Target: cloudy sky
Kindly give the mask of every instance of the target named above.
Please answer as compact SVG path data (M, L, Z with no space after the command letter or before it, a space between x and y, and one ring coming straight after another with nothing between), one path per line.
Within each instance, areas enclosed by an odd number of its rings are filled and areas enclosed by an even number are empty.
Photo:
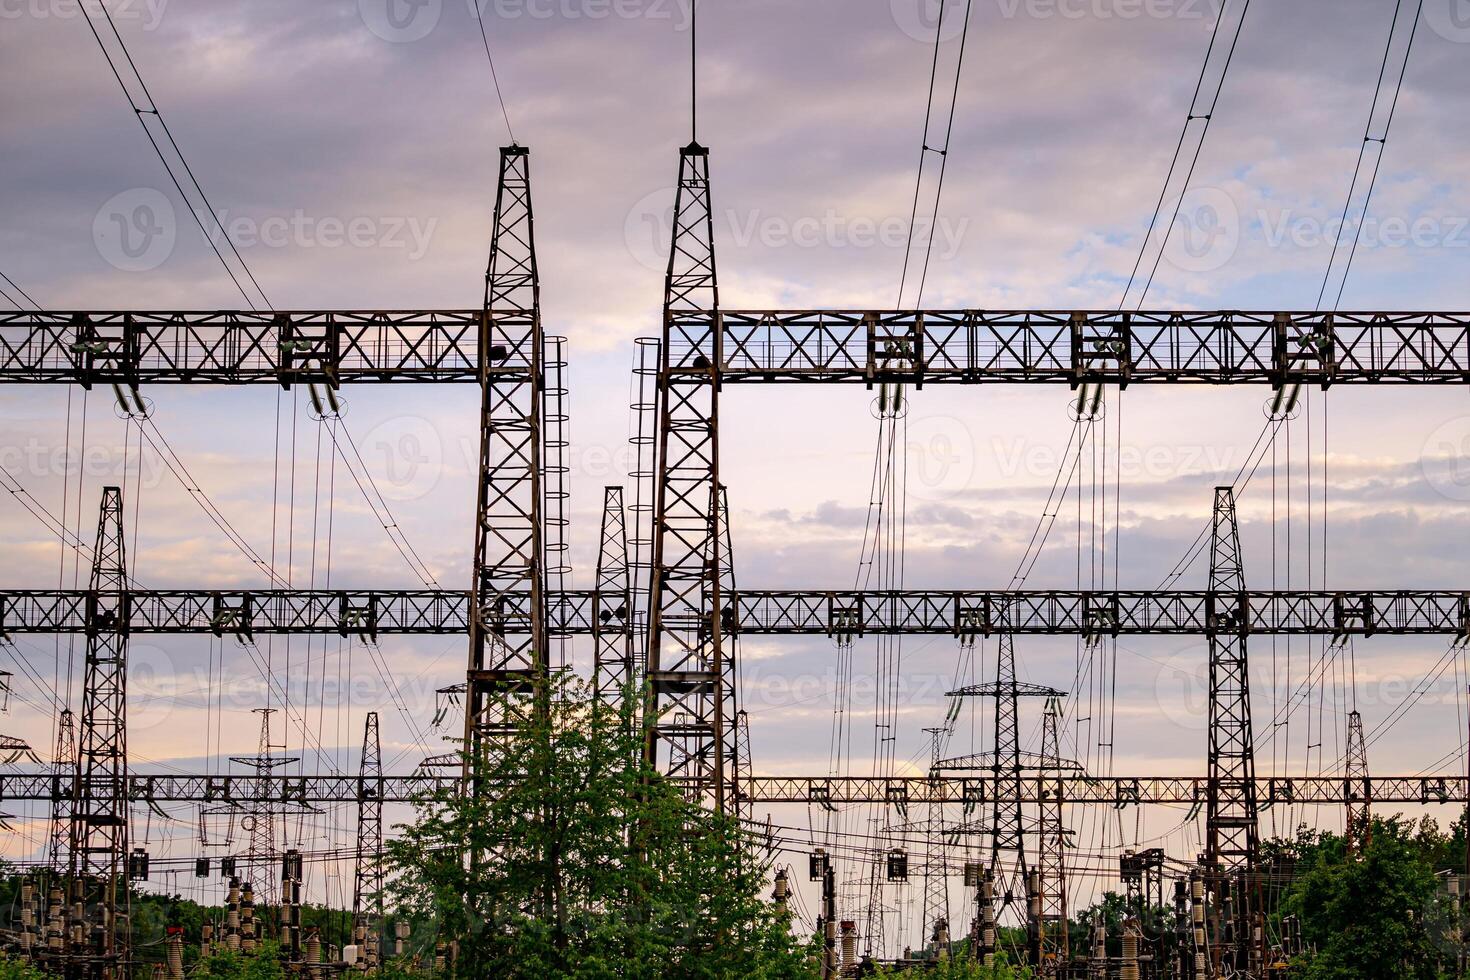
M468 0L194 3L178 0L110 0L117 26L231 239L277 309L472 307L480 301L499 147L510 139ZM924 304L949 307L1114 308L1156 203L1216 18L1216 0L974 0ZM729 308L895 305L934 48L931 0L706 3L699 12L699 140L710 147L722 298ZM484 21L515 139L531 148L545 323L571 343L574 580L590 585L602 485L626 480L633 339L656 332L670 188L689 128L688 0L485 0ZM1315 303L1366 124L1394 8L1392 0L1258 0L1251 7L1177 226L1183 246L1166 250L1146 303L1157 308L1307 309ZM0 111L6 121L0 269L47 308L233 308L242 302L171 185L72 0L0 0ZM1463 588L1470 408L1463 390L1313 391L1241 497L1250 584L1355 586ZM148 389L158 428L240 535L304 583L409 587L420 585L311 418L303 395L259 389ZM846 587L857 573L873 454L872 394L859 388L729 388L724 401L724 452L739 581L745 586ZM909 406L908 581L913 586L1002 587L1024 552L1073 430L1061 388L992 388L920 392ZM1122 587L1155 586L1202 528L1214 485L1234 477L1261 429L1263 389L1134 389L1111 397L1097 464L1120 487L1095 533L1090 475L1071 491L1028 585L1075 586L1079 540L1104 539ZM1460 0L1427 0L1342 309L1463 309L1470 240L1464 93L1470 90L1470 15ZM140 514L131 549L146 586L262 585L261 576L213 526L158 456L117 418L107 394L34 387L0 391L5 471L41 503L91 534L100 486L126 476ZM475 391L401 386L348 388L347 424L404 535L444 586L466 584L472 522ZM244 649L152 640L141 647L132 747L137 765L196 765L254 748L262 682ZM1116 772L1202 772L1200 643L1131 640L1117 644ZM826 772L835 656L828 642L760 640L743 646L757 771ZM314 706L329 762L284 736L307 769L352 766L363 711L388 699L367 651L297 641L271 650L272 671L295 682L293 713ZM435 743L433 691L463 671L462 642L383 640L406 710L385 709L386 754L404 771ZM1457 657L1432 690L1369 749L1378 772L1458 771L1464 676ZM1385 721L1444 655L1443 644L1379 638L1356 646L1357 701L1369 730ZM923 727L939 722L958 653L948 639L907 642L897 757L924 758ZM0 579L11 588L69 579L54 537L9 494L0 503ZM4 730L44 747L51 739L51 689L68 647L31 637L0 654L23 659L45 684L19 674ZM1309 741L1331 766L1349 696L1330 684L1273 747L1272 771L1301 773ZM1258 726L1264 733L1317 652L1281 641L1256 656ZM1069 689L1080 657L1072 641L1018 643L1026 678ZM961 6L951 3L938 60L939 85L954 77ZM872 728L856 694L855 766L870 753ZM1095 757L1100 734L1080 723L1068 734L1077 755ZM856 674L873 674L872 641L855 650ZM1142 841L1154 832L1129 827L1096 844ZM1183 855L1198 846L1186 827L1167 839ZM1159 835L1185 821L1177 812L1148 822ZM355 696L333 679L366 677Z

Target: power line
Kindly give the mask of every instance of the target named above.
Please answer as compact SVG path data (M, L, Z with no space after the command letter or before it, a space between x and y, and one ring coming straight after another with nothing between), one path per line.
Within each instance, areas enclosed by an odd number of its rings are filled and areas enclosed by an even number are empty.
M1316 308L1320 309L1329 283L1353 197L1359 178L1367 148L1372 142L1379 145L1364 199L1362 215L1354 231L1353 239L1334 300L1333 310L1338 308L1357 249L1386 147L1387 140L1397 106L1423 7L1423 0L1418 3L1398 70L1398 76L1381 137L1373 137L1372 133L1380 99L1383 93L1383 83L1394 40L1397 35L1402 0L1396 0L1395 7L1367 123L1335 238L1333 248L1317 299Z
M1182 187L1147 279L1138 300L1138 308L1141 308L1165 250L1182 202L1199 159L1250 5L1250 0L1245 0L1218 80L1206 111L1200 113L1200 97L1222 27L1226 22L1225 14L1229 4L1225 0L1215 23L1185 121L1146 233L1119 302L1119 310L1125 305L1149 246L1191 128L1196 121L1203 120Z
M500 106L510 140L512 144L516 142L494 63L483 18L481 0L470 0L475 13L484 51L488 62L495 93Z
M269 309L274 308L225 229L171 131L114 22L104 0L96 1L122 53L128 69L138 85L146 104L141 105L126 82L116 59L105 43L88 9L86 0L81 0L79 6L90 30L141 127L207 242L238 291L251 308L257 308L257 303L242 283L241 276L250 283L262 304ZM203 207L196 207L185 190L184 184L146 121L147 116L154 117ZM239 274L231 265L219 247L217 238L206 228L200 209L207 214L239 266Z

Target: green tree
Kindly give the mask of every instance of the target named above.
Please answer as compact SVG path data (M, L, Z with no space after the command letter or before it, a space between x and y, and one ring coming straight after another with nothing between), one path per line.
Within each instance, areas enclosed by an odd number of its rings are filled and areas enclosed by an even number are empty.
M12 958L5 954L0 954L0 980L45 980L46 975L40 970L29 963L22 960Z
M1451 923L1449 905L1440 897L1434 857L1447 853L1447 839L1431 821L1412 824L1393 818L1373 821L1370 844L1358 859L1348 859L1340 836L1303 832L1289 849L1295 850L1298 874L1287 893L1283 911L1299 918L1305 943L1311 951L1298 965L1301 976L1310 980L1359 980L1437 977Z
M415 823L400 826L388 847L391 897L408 917L459 943L457 970L459 976L666 977L809 977L811 962L790 933L785 917L763 899L767 868L736 821L694 809L677 790L641 764L641 738L629 709L615 711L595 701L585 681L561 674L550 682L545 719L529 721L473 765L475 779L487 792L438 794L419 801ZM619 700L631 707L635 693Z
M201 959L194 977L216 980L276 980L285 977L280 948L275 942L264 942L252 953L234 952L225 950L212 954Z

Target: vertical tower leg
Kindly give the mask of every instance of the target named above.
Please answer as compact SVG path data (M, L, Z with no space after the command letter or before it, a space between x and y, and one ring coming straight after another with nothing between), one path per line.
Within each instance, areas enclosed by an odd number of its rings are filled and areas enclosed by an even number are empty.
M719 563L718 389L723 355L714 254L707 149L693 142L682 149L666 284L658 386L657 464L651 565L647 702L644 714L646 759L684 787L691 798L705 799L721 812L729 810L729 731L735 719L725 717L725 620Z
M128 638L125 631L127 575L124 542L122 493L118 487L104 487L87 602L87 643L71 828L69 865L75 893L90 927L72 954L90 959L85 976L120 976L129 957L127 932L118 928L119 913L126 917L128 898L125 858L128 852L126 681Z
M474 792L473 764L499 749L544 706L547 653L541 475L544 340L541 325L527 148L514 145L502 148L479 349L481 393L478 486L465 711L466 781ZM512 596L519 591L530 595L529 604L518 603Z
M1243 568L1234 493L1232 487L1218 487L1214 498L1210 552L1210 579L1207 606L1209 664L1207 796L1205 864L1210 877L1215 935L1211 937L1212 969L1226 973L1253 970L1258 957L1252 938L1255 931L1257 889L1251 881L1258 855L1258 813L1248 668ZM1222 906L1228 880L1235 879L1229 913Z
M1024 837L1022 797L1023 793L1019 738L1019 697L1016 677L1013 639L1009 632L1001 633L998 641L996 681L994 687L994 738L995 754L991 764L996 790L992 805L991 826L991 868L1002 889L1002 900L1007 905L1014 899L1016 883L1028 889L1030 880ZM1008 880L1001 865L1002 854L1014 855L1018 862L1016 878ZM1031 903L1027 900L1028 918Z
M378 712L370 712L366 715L358 789L358 819L353 906L353 941L359 948L359 969L374 974L380 965L380 942L382 895L384 881L382 811L383 787Z

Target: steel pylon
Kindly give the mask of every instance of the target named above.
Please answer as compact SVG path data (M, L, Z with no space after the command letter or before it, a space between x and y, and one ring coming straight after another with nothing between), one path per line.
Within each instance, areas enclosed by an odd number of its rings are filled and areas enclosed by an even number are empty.
M90 580L91 602L88 612L88 629L69 847L69 865L74 905L79 904L89 927L80 947L69 950L82 976L111 977L120 975L130 957L127 930L119 928L119 913L126 917L128 898L126 859L129 839L127 786L128 774L126 696L128 640L123 608L128 581L124 540L122 491L117 487L103 487Z
M728 715L725 596L722 571L718 457L718 389L723 356L714 249L707 148L693 142L682 149L666 278L658 382L657 466L655 476L647 666L648 690L644 713L646 760L684 788L690 799L702 799L724 813L734 805L729 788L733 759L733 718Z
M465 780L473 793L475 765L508 745L517 731L546 707L547 649L542 467L544 392L544 339L541 326L528 149L514 144L501 149L492 241L486 275L478 369L481 388L478 486L466 684L465 737ZM529 593L530 602L514 602L514 593Z

